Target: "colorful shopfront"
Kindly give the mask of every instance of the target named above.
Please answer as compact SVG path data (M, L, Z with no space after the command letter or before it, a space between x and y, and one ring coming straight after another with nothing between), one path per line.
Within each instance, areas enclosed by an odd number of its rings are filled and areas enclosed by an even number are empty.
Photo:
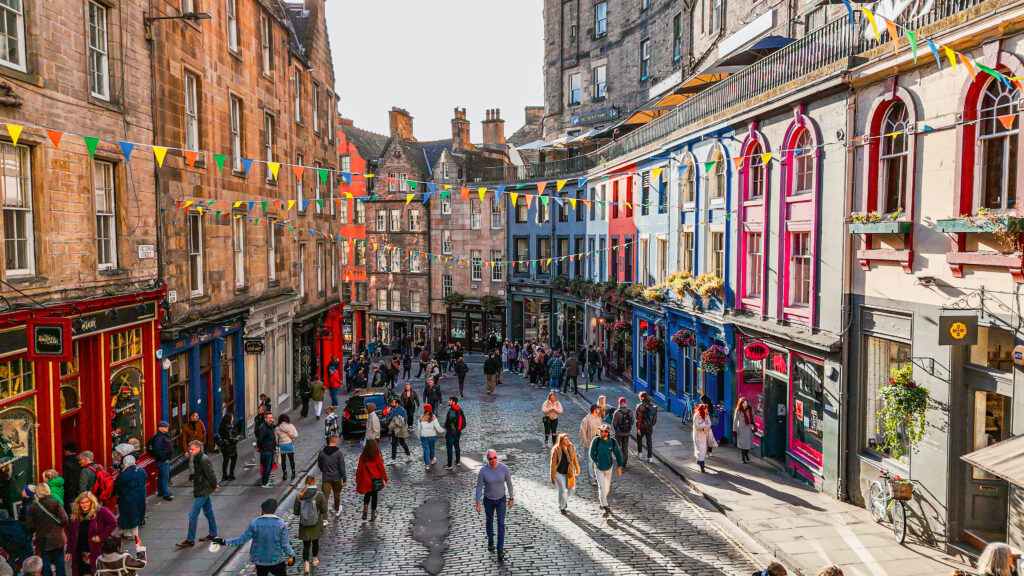
M156 349L159 314L157 303L165 296L162 289L81 301L40 310L23 310L0 315L0 508L12 513L24 485L38 481L43 470L62 470L62 445L73 441L79 449L93 451L97 462L109 467L120 462L113 448L128 444L141 453L158 420L160 395L157 383ZM138 463L154 472L152 459L142 453Z

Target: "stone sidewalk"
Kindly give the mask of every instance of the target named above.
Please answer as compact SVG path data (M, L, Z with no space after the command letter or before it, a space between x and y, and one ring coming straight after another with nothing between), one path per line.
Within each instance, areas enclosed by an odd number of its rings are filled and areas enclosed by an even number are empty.
M694 457L690 427L673 414L661 411L654 437L654 455L677 474L697 493L800 576L816 576L823 567L833 564L839 565L847 576L943 576L957 568L966 570L965 560L919 544L914 534L908 533L905 545L897 545L889 523L875 524L865 509L831 498L797 481L778 468L757 458L750 464L741 464L739 451L732 446L717 447L706 463L708 473L701 473ZM579 392L588 402L595 402L599 395L605 395L610 406L624 396L634 408L638 398L625 383L604 381Z

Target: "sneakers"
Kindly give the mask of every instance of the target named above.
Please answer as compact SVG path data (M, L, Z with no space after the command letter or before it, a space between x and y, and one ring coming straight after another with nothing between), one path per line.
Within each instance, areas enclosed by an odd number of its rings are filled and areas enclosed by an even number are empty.
M648 456L650 457L648 457L648 462L651 463L653 463L653 457Z
M312 565L313 567L317 567L319 566L319 562L318 557L314 557L312 561Z
M303 572L307 574L310 573L310 562L308 561L304 561L303 566Z
M425 465L425 470L429 471L430 467L429 465Z
M637 451L635 454L635 456L639 458L640 457L642 456L642 452L641 451Z
M174 497L172 497L174 496L169 494L162 497L164 501L173 501Z
M276 487L276 484L273 482L271 481L266 484L261 485L262 488L272 488Z
M431 464L435 464L436 462L436 458L432 458L430 462Z

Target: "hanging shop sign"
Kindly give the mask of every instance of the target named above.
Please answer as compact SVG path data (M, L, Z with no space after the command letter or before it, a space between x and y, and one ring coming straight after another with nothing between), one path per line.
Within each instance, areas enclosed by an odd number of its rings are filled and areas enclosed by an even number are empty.
M618 117L618 109L613 107L595 111L587 114L572 116L570 120L571 127L572 126L586 125L609 120L613 120Z
M55 361L66 362L72 360L72 330L70 318L30 318L26 323L28 340L27 345L27 360L32 361Z
M1013 355L1012 353L1014 363L1018 365L1024 365L1024 346L1018 345L1013 350Z
M973 345L977 344L978 331L978 317L975 315L944 315L939 317L939 345Z
M244 350L246 354L258 355L264 353L264 342L262 338L245 338L243 341Z
M770 351L767 345L761 342L751 342L744 347L744 355L748 360L755 361L763 360L768 357Z

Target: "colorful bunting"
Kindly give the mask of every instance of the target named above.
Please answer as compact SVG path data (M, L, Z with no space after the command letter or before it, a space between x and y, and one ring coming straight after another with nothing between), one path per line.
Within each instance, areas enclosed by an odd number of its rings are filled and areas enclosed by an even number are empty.
M918 48L917 41L915 33L911 30L907 29L906 33L912 52L914 63L917 64L918 58Z
M519 195L519 193L514 192L510 192L509 194L511 202L514 208L517 204L517 200Z
M568 181L565 179L560 180L556 181L556 192L560 192L566 183Z
M280 166L280 164L276 162L267 162L267 166L271 175L273 180L277 180Z
M659 177L663 170L663 168L658 168L651 170L651 180L653 180L657 181Z
M481 203L484 202L487 189L486 187L481 187L479 188L478 189L478 195Z
M319 168L317 170L319 177L321 185L327 186L329 172L327 169Z
M498 185L495 195L495 204L497 205L500 201L506 187L505 185Z
M184 155L188 164L190 169L194 169L197 160L200 153L197 151L189 151L184 151Z
M772 160L773 154L774 153L762 153L760 156L761 159L763 164L767 166L770 162Z
M896 25L893 21L887 19L883 19L885 23L891 39L893 46L894 54L898 54L899 50L899 34Z
M932 40L926 38L926 41L935 58L938 69L941 70L942 66L942 62L940 54L936 46Z
M880 37L874 17L873 13L867 7L862 7L861 9L870 23L873 33L876 39L876 41L880 41Z
M226 155L222 154L213 154L214 159L216 164L218 168L218 173L223 173L224 164L225 164Z
M1003 126L1006 130L1010 130L1016 118L1016 114L1011 114L1007 115L999 116L998 119Z
M153 146L152 150L159 167L161 168L168 150L166 147L158 146Z
M23 130L22 126L11 124L6 124L7 129L12 141L13 145L17 146L18 140Z
M59 131L46 129L46 133L53 144L55 148L59 148L60 142L64 133Z
M967 69L972 79L972 80L976 79L976 73L973 66L970 61L965 54L959 53L958 54L964 65Z
M123 141L118 143L126 160L130 165L131 155L135 145L134 143Z
M247 177L251 166L253 162L253 159L246 158L242 158L241 161L243 168L244 173Z
M412 200L415 196L415 194L407 194L406 197L406 205L408 205Z
M546 182L538 182L536 185L538 193L538 195L543 195L545 189L547 184Z
M468 200L470 191L471 190L467 187L460 187L460 191L461 197L464 200Z
M955 71L957 63L956 60L955 52L951 49L947 47L944 47L944 51L954 71Z
M83 137L83 140L91 157L95 159L95 152L98 146L99 138L95 137Z
M704 164L706 172L710 174L711 171L714 167L717 161L713 160L705 162L704 163Z

